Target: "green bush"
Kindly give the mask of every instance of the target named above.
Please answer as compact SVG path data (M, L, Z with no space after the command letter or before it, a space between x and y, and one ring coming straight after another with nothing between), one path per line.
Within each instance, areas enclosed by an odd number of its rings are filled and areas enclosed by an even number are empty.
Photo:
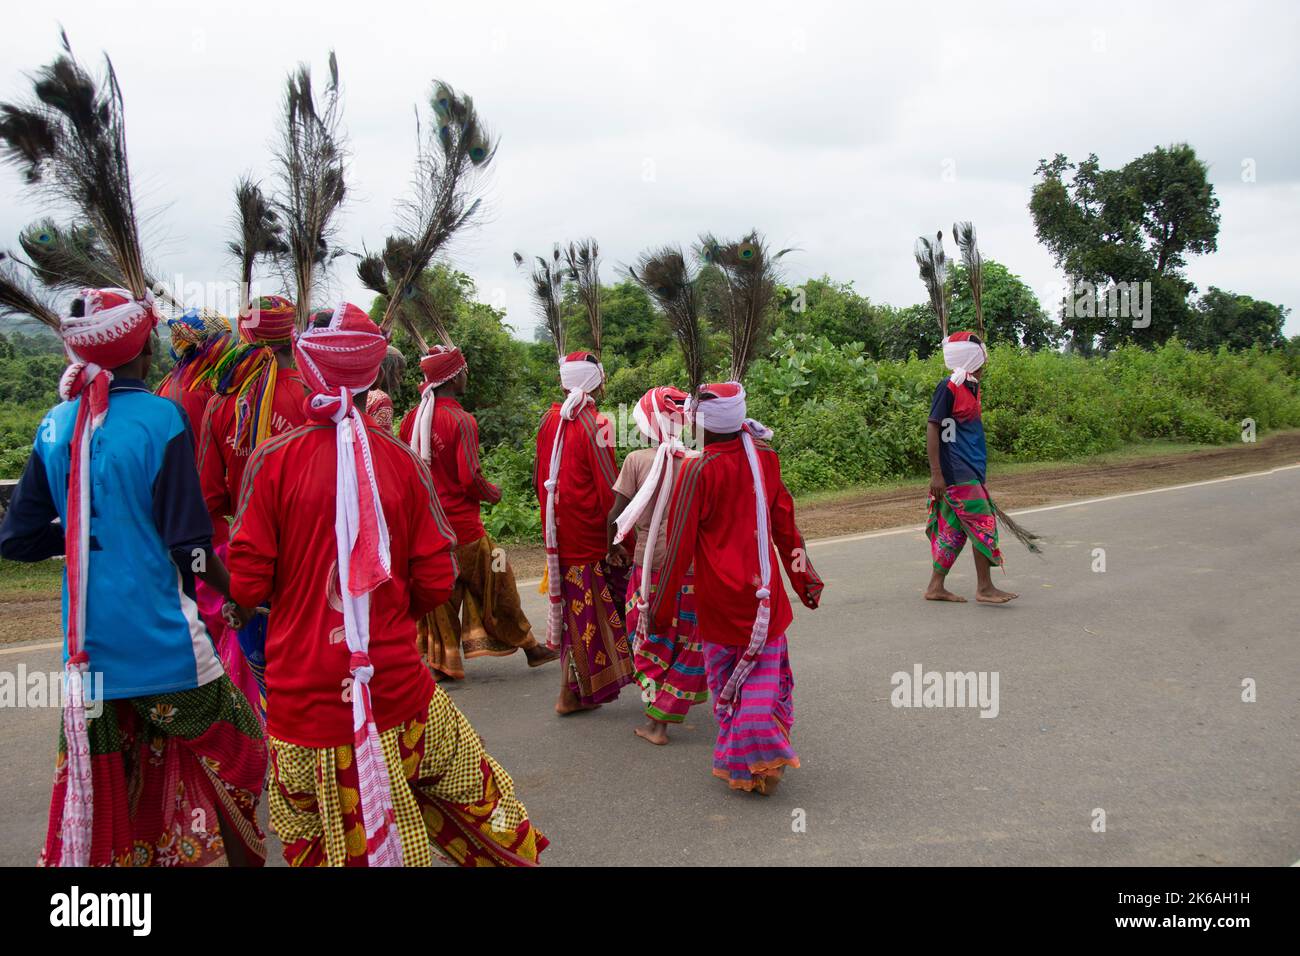
M1129 443L1160 439L1209 444L1239 440L1243 419L1253 419L1258 431L1300 426L1300 390L1295 357L1291 350L1192 351L1174 339L1154 351L1126 345L1098 359L1043 350L1033 351L1010 345L994 345L983 386L983 419L993 461L1046 461L1075 459L1110 451ZM782 453L786 480L794 494L925 474L926 466L924 432L932 391L947 373L938 355L895 362L871 362L856 343L836 346L822 336L776 334L768 357L756 363L747 379L751 414L775 430L774 446Z
M497 504L483 507L483 524L491 537L500 540L523 539L540 540L542 531L538 503L532 481L535 436L522 436L516 444L503 443L486 452L480 459L487 478L502 489L502 499Z

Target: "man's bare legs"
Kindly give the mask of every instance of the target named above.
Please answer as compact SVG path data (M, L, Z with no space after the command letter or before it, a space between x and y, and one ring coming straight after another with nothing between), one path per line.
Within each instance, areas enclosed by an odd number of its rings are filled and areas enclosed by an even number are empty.
M924 596L926 600L965 603L967 599L951 592L946 589L946 575L938 570L933 570L932 575Z
M994 586L991 576L991 562L978 549L972 546L977 574L977 593L976 600L980 603L1004 604L1018 597L1018 593L1001 590Z
M555 709L558 715L567 715L578 712L597 709L601 704L583 704L580 698L570 687L567 679L568 675L566 670L562 668L561 675L561 688Z

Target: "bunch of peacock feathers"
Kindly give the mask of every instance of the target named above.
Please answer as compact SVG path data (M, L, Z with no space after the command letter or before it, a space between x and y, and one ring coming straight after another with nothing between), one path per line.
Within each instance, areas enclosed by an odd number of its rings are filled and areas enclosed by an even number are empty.
M925 237L918 237L914 247L914 255L918 265L920 276L927 289L932 307L939 321L942 339L948 337L948 316L945 286L947 275L947 263L942 244L942 232L939 231L933 243Z
M731 352L730 379L740 382L771 328L770 306L775 296L778 279L775 264L791 250L784 249L772 254L757 231L752 231L740 240L723 242L708 234L702 235L696 250L701 260L718 268L724 278L725 296L723 304L723 318L730 336Z
M57 225L53 219L45 218L27 227L19 236L19 243L42 281L51 288L74 292L86 288L121 287L123 280L109 252L98 239L93 227L72 224L65 228Z
M252 283L255 263L258 258L273 260L285 257L290 251L282 223L275 207L262 191L260 184L246 174L237 181L235 189L236 211L233 222L235 238L227 243L228 252L238 261L240 297L239 313L241 318L248 316L251 309Z
M561 314L561 305L566 268L562 263L561 247L556 243L549 259L541 256L535 257L535 265L530 275L533 299L557 350L557 360L562 363L567 352L565 332ZM526 260L522 254L515 252L513 258L517 267L523 267Z
M61 36L64 53L37 72L33 80L34 100L24 106L0 102L0 156L23 169L27 182L54 200L77 210L107 251L122 285L138 300L143 300L150 286L142 252L128 164L122 94L111 60L105 55L106 75L101 79L93 78L75 59L65 32Z
M959 249L970 287L977 320L978 334L982 342L987 343L982 307L982 272L983 260L977 245L975 229L971 221L961 221L953 224L953 237Z
M410 266L412 246L410 240L391 235L386 241L383 253L365 252L360 256L357 268L357 276L364 286L377 295L385 297L385 314L396 317L422 355L430 352L426 330L446 346L451 347L453 343L447 326L420 276L401 289L395 277L406 273ZM401 300L394 305L394 299Z
M628 273L651 297L661 310L683 354L691 396L696 397L703 382L703 350L697 310L695 280L680 247L667 246L642 253L634 266L628 268Z
M329 56L329 81L319 104L314 93L310 68L303 64L287 78L280 141L275 154L279 187L271 202L284 229L283 240L273 254L279 264L287 286L296 290L296 327L301 331L309 325L314 291L334 258L344 253L333 245L336 234L335 217L346 196L346 150L341 125L341 106L337 59L332 50Z
M580 299L587 314L594 353L599 361L602 351L602 337L603 321L600 308L599 253L598 243L593 237L576 243L570 243L564 253L568 269L568 278L574 282Z
M358 276L369 289L387 298L381 326L387 332L399 320L423 352L429 351L420 323L448 347L451 343L446 324L420 279L455 235L473 223L481 212L486 175L498 145L481 120L471 98L442 81L435 81L429 102L435 119L426 137L417 111L417 162L413 196L399 205L398 232L387 239L383 255L365 255L358 267Z
M60 328L60 319L57 307L34 277L32 268L6 252L0 251L0 316L28 316L36 319L57 333Z

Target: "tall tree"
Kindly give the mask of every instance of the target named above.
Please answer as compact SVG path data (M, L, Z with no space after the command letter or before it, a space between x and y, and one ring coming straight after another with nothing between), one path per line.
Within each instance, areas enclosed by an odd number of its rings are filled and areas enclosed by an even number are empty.
M982 266L983 282L982 293L986 335L989 343L1010 342L1034 350L1055 347L1060 339L1060 330L1044 310L1032 289L1018 276L996 261L985 259ZM977 329L972 291L966 277L964 265L958 264L952 268L949 279L949 331Z
M1040 162L1036 172L1041 179L1032 192L1029 206L1038 238L1054 256L1057 264L1072 281L1087 283L1100 294L1080 304L1078 295L1072 295L1061 320L1078 351L1090 353L1097 338L1105 350L1127 340L1154 345L1172 336L1189 315L1187 296L1195 287L1181 274L1188 256L1215 251L1219 226L1219 202L1207 177L1207 168L1187 143L1157 148L1114 170L1103 169L1095 153L1076 165L1062 154ZM1152 293L1118 315L1105 306L1104 288L1121 284Z
M1285 344L1282 329L1290 310L1285 307L1211 286L1196 304L1191 318L1180 332L1180 337L1193 348L1214 349L1223 346L1233 349L1245 349L1257 344L1271 348Z

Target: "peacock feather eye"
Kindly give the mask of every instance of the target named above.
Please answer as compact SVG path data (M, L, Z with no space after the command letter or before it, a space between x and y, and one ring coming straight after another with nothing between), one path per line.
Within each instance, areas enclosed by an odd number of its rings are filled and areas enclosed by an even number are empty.
M740 244L737 250L737 255L740 260L745 261L753 260L757 253L757 248L751 243L745 242Z
M486 159L487 151L483 145L476 143L470 147L468 155L471 162L477 165L481 163Z
M41 244L50 244L53 240L52 235L47 232L42 232L36 236L36 241Z

